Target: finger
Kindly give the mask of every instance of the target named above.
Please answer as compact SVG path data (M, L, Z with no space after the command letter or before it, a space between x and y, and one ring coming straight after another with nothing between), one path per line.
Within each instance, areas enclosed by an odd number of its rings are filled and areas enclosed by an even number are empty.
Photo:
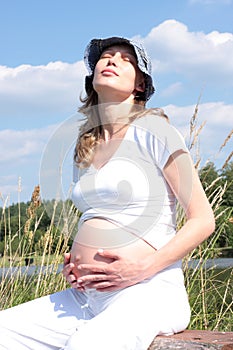
M65 253L64 256L64 266L65 266L70 263L70 259L71 255L70 253Z
M76 289L81 288L83 291L83 288L85 288L84 286L79 284L75 275L71 273L72 274L70 274L66 277L66 281L74 288L78 288Z
M115 286L116 285L109 281L103 281L101 282L94 282L89 284L88 287L89 288L93 288L97 290L102 290L107 288L111 288Z
M65 265L62 271L63 276L67 277L68 276L72 273L72 269L74 268L74 264L72 263L67 264L69 265Z
M103 273L107 274L108 273L112 273L112 269L108 267L110 266L105 264L103 265L99 265L101 264L96 265L86 264L81 264L77 266L78 270L82 270L91 271L95 273Z
M74 288L81 292L85 291L85 286L83 286L78 283L77 284L77 279L74 280L70 282L69 282L72 288Z
M66 279L68 283L69 283L75 287L77 287L77 280L74 275L70 274L67 278L68 279Z
M103 282L109 281L110 283L116 279L116 276L114 275L110 275L106 276L106 274L99 274L97 275L87 275L83 276L80 278L78 278L77 283L79 283L81 285L92 284L96 282Z
M97 254L103 257L110 258L115 260L119 260L120 258L120 256L113 251L109 250L98 249L97 253L99 253Z

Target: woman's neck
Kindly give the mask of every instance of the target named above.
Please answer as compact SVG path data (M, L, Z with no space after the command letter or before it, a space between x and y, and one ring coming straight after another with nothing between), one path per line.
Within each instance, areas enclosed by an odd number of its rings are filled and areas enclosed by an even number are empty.
M123 125L121 124L128 124L130 120L130 116L134 105L130 103L122 102L118 103L102 103L98 104L98 113L100 117L101 123L103 127L108 129L110 133L113 133Z

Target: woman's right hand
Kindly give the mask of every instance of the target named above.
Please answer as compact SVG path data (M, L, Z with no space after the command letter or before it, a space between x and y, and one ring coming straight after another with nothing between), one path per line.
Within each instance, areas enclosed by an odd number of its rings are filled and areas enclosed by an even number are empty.
M85 287L81 286L79 287L77 283L78 278L80 277L77 273L78 271L76 267L79 261L78 259L74 262L77 264L75 264L69 260L71 260L71 253L65 253L64 256L64 263L62 273L68 283L73 287L74 287L80 291L84 291L85 289Z

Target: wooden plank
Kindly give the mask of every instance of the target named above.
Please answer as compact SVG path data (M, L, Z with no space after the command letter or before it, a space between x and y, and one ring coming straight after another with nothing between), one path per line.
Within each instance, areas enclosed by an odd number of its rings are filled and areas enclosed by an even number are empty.
M211 350L233 350L233 332L219 332L215 331L195 330L186 330L180 333L169 336L157 336L154 340L150 346L148 350L167 350L171 349L188 350L202 350L206 349Z
M220 332L216 331L196 330L185 330L184 332L178 333L167 337L165 338L170 338L178 340L197 342L207 343L212 344L223 344L221 345L228 344L233 344L233 332Z

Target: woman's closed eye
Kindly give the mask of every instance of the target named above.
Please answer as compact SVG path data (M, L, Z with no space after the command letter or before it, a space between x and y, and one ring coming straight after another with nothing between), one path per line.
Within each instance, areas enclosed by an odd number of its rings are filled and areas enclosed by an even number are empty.
M121 59L124 61L132 63L133 65L137 65L137 62L134 56L130 54L126 53L127 54L121 54ZM114 52L110 52L110 51L108 52L104 52L100 57L100 59L109 59L114 57L116 53Z
M135 57L129 54L125 54L127 55L122 55L122 59L127 62L129 62L134 65L136 66L137 65L137 61L136 61Z
M101 59L108 58L112 58L113 56L113 55L109 53L105 53L101 55L100 58Z

